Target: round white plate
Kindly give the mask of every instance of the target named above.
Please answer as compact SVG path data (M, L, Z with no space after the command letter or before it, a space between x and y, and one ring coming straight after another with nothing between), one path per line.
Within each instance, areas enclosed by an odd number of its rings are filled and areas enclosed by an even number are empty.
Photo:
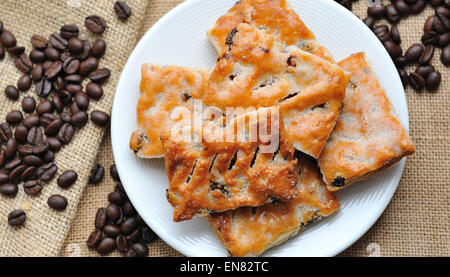
M188 0L176 7L157 22L140 41L129 58L120 78L113 105L111 130L114 156L125 189L136 209L149 226L166 242L172 247L187 256L226 256L226 251L209 227L206 219L196 219L181 223L172 222L172 209L165 197L165 191L168 187L168 180L165 172L163 159L149 160L137 159L129 148L129 137L136 128L136 106L139 96L140 74L141 64L148 63L166 65L170 64L193 67L214 67L217 55L207 38L206 31L211 28L217 19L233 6L236 0ZM354 185L338 194L342 207L336 214L311 226L304 232L283 244L266 252L264 256L334 256L347 248L362 236L377 220L388 204L396 189L404 167L404 160L393 168L364 182ZM403 88L396 69L385 49L375 36L358 18L334 1L326 0L288 0L293 8L316 36L319 42L331 51L337 61L341 60L358 51L364 51L375 72L404 125L408 126L408 110Z

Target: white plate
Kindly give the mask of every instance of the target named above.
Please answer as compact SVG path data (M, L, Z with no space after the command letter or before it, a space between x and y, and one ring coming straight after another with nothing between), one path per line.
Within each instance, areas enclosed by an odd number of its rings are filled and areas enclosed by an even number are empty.
M194 67L214 67L217 54L209 42L205 33L219 17L232 7L236 0L188 0L175 8L158 21L143 37L130 56L121 76L115 96L112 114L112 141L115 160L124 186L133 204L146 223L168 244L186 256L226 256L226 251L209 227L206 219L196 219L181 223L173 223L172 218L173 209L166 200L165 193L168 183L163 160L142 160L135 157L128 147L130 135L136 128L136 105L139 97L140 71L142 63L171 64ZM283 244L266 252L264 256L334 256L347 248L362 236L377 220L388 204L396 189L404 167L404 160L393 168L364 182L354 185L338 194L342 207L336 214L311 226L303 233ZM331 51L337 61L359 51L364 51L382 85L405 126L409 125L407 106L403 88L395 67L382 45L372 33L358 18L341 6L330 0L289 0L290 4L316 36L319 42Z

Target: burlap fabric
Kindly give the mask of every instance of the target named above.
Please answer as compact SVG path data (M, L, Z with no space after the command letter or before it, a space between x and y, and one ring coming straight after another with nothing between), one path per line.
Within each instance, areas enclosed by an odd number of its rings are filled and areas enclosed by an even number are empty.
M25 194L21 185L18 196L12 199L0 195L0 256L54 256L58 255L66 237L87 183L90 170L96 159L101 141L105 130L90 123L77 133L71 143L62 149L56 156L56 162L59 167L58 174L68 169L73 169L79 173L78 181L70 189L62 190L56 184L56 178L51 183L46 185L39 196L32 197ZM97 109L110 113L114 92L122 69L139 36L143 18L147 4L146 0L129 1L134 13L128 21L119 21L113 10L114 0L100 0L96 1L80 0L55 1L45 0L21 1L3 0L0 3L0 20L4 23L4 27L16 35L19 44L27 47L27 54L31 50L30 37L34 34L40 34L48 37L52 32L58 32L62 24L75 23L80 27L80 37L89 39L92 43L98 37L89 32L84 26L84 17L93 14L101 15L106 20L108 27L101 37L108 43L106 55L100 62L100 67L108 67L112 72L109 81L104 86L104 95L100 101L91 101L89 111ZM6 98L3 89L10 84L15 84L22 74L15 68L12 57L8 55L5 59L0 62L0 117L2 121L9 110L20 109L21 99L26 95L32 95L37 99L33 86L29 92L21 94L19 101L12 101ZM24 209L28 215L24 226L14 228L8 225L6 219L10 211L17 208ZM69 204L66 210L62 212L57 212L49 208L46 202L48 197L53 194L61 194L68 199Z
M411 126L411 135L417 147L417 153L409 159L397 192L385 212L371 230L350 248L341 254L341 256L366 256L370 255L395 256L450 256L449 221L449 196L450 164L449 160L450 128L450 70L442 66L439 60L440 50L437 50L432 64L442 73L443 81L439 90L434 93L417 93L408 88L406 92L409 106ZM84 242L93 228L93 222L96 209L107 204L106 196L114 188L114 183L108 174L101 185L87 187L75 218L72 222L72 227L59 254L63 256L96 256L95 252L87 249ZM403 19L399 27L402 37L402 47L404 51L414 42L419 42L424 21L433 12L430 7L423 14ZM37 232L33 239L39 238L39 242L45 241L48 243L40 245L36 254L49 253L49 255L58 253L48 241L53 241L59 234L63 233L72 220L65 214L59 218L62 222L52 221L55 229L50 232ZM148 2L145 19L140 30L140 36L162 15L182 1L178 0L154 0ZM114 163L111 148L109 135L102 142L98 162L107 167ZM181 256L160 240L150 245L150 256ZM5 240L12 240L16 237L15 242L26 239L25 234L8 231L1 236L2 246ZM360 0L354 4L353 12L362 18L366 15L367 1ZM18 247L12 242L8 242L9 254L26 255L33 252L22 249L10 250L14 248L24 248L23 243ZM101 9L99 1L96 8L106 11L98 13L106 16L107 9ZM48 211L45 204L40 210ZM131 25L126 31L133 31ZM17 206L22 206L22 202L17 202ZM32 222L28 221L27 230ZM134 7L135 17L138 11ZM8 200L8 205L12 206L12 202ZM1 231L7 228L1 225ZM110 256L118 256L117 252ZM30 204L33 210L36 206ZM71 206L71 211L76 208Z

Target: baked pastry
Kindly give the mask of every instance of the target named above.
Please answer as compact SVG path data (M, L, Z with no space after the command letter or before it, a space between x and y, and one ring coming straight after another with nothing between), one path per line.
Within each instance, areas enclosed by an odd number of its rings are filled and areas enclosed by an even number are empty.
M307 224L317 221L324 217L328 216L338 210L340 206L338 198L331 192L327 190L315 161L308 157L302 156L299 160L301 171L298 184L297 183L298 193L297 198L294 200L269 204L256 208L246 207L231 211L220 213L211 214L208 218L210 225L231 256L258 256L270 248L278 245L301 232L305 229Z
M174 208L174 221L177 222L190 219L194 216L205 216L209 213L229 210L244 206L259 206L277 200L289 200L295 198L297 194L296 184L298 179L297 168L297 161L294 157L294 150L284 137L282 128L275 108L267 109L268 108L238 116L231 120L224 126L211 122L206 123L203 129L208 129L207 124L215 124L216 131L203 136L179 137L173 133L164 133L161 139L165 150L166 171L169 179L169 188L166 195L168 200ZM245 137L250 137L253 127L271 129L271 137L270 141L258 136L254 141L250 139L240 143L237 139L232 140L224 139L225 133L231 133ZM254 115L258 115L257 121L246 124ZM262 120L263 114L270 114L269 120Z
M305 25L300 19L298 15L292 10L286 0L240 0L229 11L218 20L213 28L208 31L208 35L212 44L217 49L218 53L222 53L227 47L225 43L230 32L240 23L247 23L264 30L269 34L273 36L279 41L288 45L294 45L301 49L330 61L334 61L332 57L325 48L318 43L314 35Z
M216 106L223 110L229 107L267 107L276 105L280 107L283 119L287 132L287 137L296 149L317 158L321 152L337 120L345 94L345 89L350 76L339 67L323 59L301 50L294 46L286 46L274 39L274 37L248 24L242 23L232 30L226 40L227 48L220 57L217 64L210 77L208 87L208 92L203 98L205 105Z
M141 94L137 106L137 119L138 129L132 135L130 141L130 149L134 151L139 158L158 158L164 155L162 146L160 141L161 131L170 130L180 119L171 117L173 110L178 107L185 107L191 110L193 109L193 99L198 99L202 97L205 92L208 79L210 75L210 70L206 69L193 69L175 66L161 66L149 64L142 65L142 77L140 86Z
M341 189L357 181L365 179L391 166L405 157L414 153L415 148L406 130L397 117L394 110L372 71L365 59L364 53L358 53L338 63L341 67L353 75L347 88L344 106L333 133L318 161L319 166L329 190L334 191Z

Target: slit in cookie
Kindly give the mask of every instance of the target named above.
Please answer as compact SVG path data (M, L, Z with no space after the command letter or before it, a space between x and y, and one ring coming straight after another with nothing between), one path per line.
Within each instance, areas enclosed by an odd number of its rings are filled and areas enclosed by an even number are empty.
M228 170L231 170L234 166L237 160L238 152L240 151L236 151L236 152L232 158L229 165Z
M258 145L256 149L253 157L250 164L250 168L252 168L254 165L256 161L258 153L259 153L259 147Z
M272 160L274 160L278 154L280 150L280 144L279 142L276 150L273 155Z
M211 173L211 171L215 163L216 159L218 155L219 154L216 154L213 159L210 165L209 170L208 172Z
M298 92L297 92L290 94L280 100L279 102L282 102L292 98L298 95Z
M187 185L191 180L192 176L195 170L197 163L197 161L195 161L194 165L190 173L187 178L186 183Z
M335 178L331 184L334 187L339 187L337 188L345 186L345 178L344 178L340 176L339 176Z

